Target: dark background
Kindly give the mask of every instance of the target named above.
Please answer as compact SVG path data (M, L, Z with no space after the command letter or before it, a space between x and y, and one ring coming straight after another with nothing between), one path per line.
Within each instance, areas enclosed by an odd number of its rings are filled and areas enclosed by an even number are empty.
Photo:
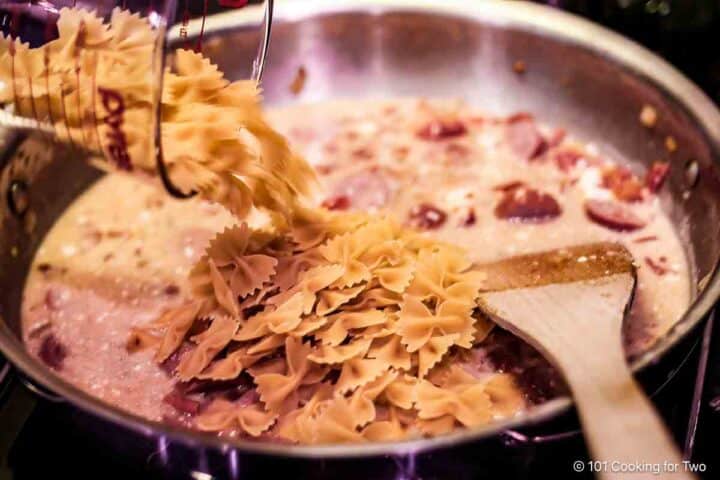
M632 38L658 53L685 73L703 88L716 102L720 101L720 27L720 1L716 0L547 0L535 2L556 6L587 17Z

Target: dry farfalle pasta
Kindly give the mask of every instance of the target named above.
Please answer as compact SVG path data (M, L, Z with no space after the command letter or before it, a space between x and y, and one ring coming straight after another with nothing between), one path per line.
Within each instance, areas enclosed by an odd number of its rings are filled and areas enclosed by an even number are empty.
M196 329L187 325L187 311L197 311L197 320L206 330L183 339L191 345L174 372L181 381L196 379L222 381L245 378L248 389L255 393L254 402L215 400L194 419L197 428L216 431L234 431L250 437L272 437L300 443L321 443L395 440L415 435L439 435L460 426L473 427L516 414L524 405L523 397L511 377L505 374L473 375L458 365L451 353L470 349L486 337L491 324L476 313L475 298L485 282L482 272L472 271L462 251L403 228L383 217L322 213L317 214L333 230L315 233L320 242L297 241L293 229L272 235L241 224L221 232L211 243L190 277L194 287L192 302L169 313L179 319L167 321L168 313L146 329L148 334L164 328L166 337L154 344L179 346L178 331ZM388 280L393 269L399 281Z
M179 49L175 52L163 79L153 65L159 65L164 31L152 28L149 20L116 7L107 22L87 10L62 8L57 21L58 38L34 49L8 36L0 36L0 103L11 105L16 115L34 119L47 126L63 141L103 155L102 166L154 176L156 168L155 127L160 121L162 154L172 181L185 193L196 191L209 200L219 202L242 218L254 207L266 210L277 224L286 225L296 208L299 197L310 192L315 183L314 173L304 160L291 152L285 139L271 128L262 116L257 85L252 81L231 82L200 53ZM160 118L155 118L156 106L160 103Z

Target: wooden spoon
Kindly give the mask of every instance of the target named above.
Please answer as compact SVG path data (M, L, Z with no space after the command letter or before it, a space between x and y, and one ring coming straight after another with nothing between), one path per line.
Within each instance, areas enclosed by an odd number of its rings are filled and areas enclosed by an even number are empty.
M619 244L599 243L521 256L477 267L488 274L488 291L482 293L477 304L501 326L511 331L538 349L564 376L574 397L591 455L600 465L598 476L604 479L627 478L695 478L685 471L681 456L664 425L647 398L634 380L626 362L621 339L622 322L635 287L635 269L631 254ZM636 468L638 464L648 464L644 473L628 473L627 468ZM653 468L659 469L660 475L651 473Z

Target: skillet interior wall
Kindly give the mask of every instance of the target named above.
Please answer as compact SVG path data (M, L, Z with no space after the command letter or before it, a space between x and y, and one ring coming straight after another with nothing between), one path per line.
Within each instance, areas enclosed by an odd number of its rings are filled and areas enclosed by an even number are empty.
M636 164L648 164L657 159L670 159L673 167L665 202L685 238L697 281L709 273L718 259L720 218L720 185L713 147L689 113L647 79L605 61L601 55L541 34L477 22L459 17L393 12L375 15L362 13L321 15L308 19L276 22L263 84L268 105L315 101L332 98L371 98L407 96L460 97L495 114L529 110L544 122L567 127L580 139L600 141L606 153ZM0 233L0 329L17 337L20 331L20 306L26 271L42 238L66 206L101 174L84 164L77 152L49 148L45 143L31 145L26 140L19 148L6 152L0 184L2 229ZM231 79L246 78L258 39L252 28L208 33L204 45L205 51ZM20 179L28 184L30 210L20 219L13 217L6 201L10 181ZM638 113L644 104L652 104L661 115L656 129L645 129L638 123ZM688 191L682 166L691 159L700 164L700 180L694 188ZM287 87L301 64L309 72L306 84L300 95L294 96ZM667 135L674 136L680 149L670 158L662 143ZM528 68L522 76L512 71L512 63L522 59Z
M69 147L57 145L47 135L31 134L7 142L9 147L2 159L4 163L0 177L1 204L0 209L0 300L1 330L9 329L15 337L21 337L20 310L25 280L36 251L46 234L70 203L101 176L102 172L87 165L84 154ZM13 199L16 205L15 212L12 207ZM23 205L28 205L24 212Z

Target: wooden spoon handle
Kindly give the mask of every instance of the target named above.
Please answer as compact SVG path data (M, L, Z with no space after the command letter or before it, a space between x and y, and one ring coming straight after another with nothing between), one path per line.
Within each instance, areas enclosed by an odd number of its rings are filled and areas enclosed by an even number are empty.
M631 478L636 479L656 479L660 478L691 479L696 477L687 471L680 454L669 433L652 405L633 378L625 362L622 352L619 348L613 352L606 352L602 359L574 358L572 354L563 356L562 363L570 384L590 451L595 462L592 469L597 472L598 478L605 479ZM586 364L601 361L605 369L598 369ZM589 377L588 371L600 373Z
M685 472L681 457L670 436L648 400L635 382L627 365L620 338L625 306L632 291L634 280L630 272L621 273L594 279L582 279L576 282L525 286L507 290L481 293L479 306L504 327L520 336L540 350L564 375L575 399L587 442L593 459L599 462L598 477L604 479L694 478L692 474Z

